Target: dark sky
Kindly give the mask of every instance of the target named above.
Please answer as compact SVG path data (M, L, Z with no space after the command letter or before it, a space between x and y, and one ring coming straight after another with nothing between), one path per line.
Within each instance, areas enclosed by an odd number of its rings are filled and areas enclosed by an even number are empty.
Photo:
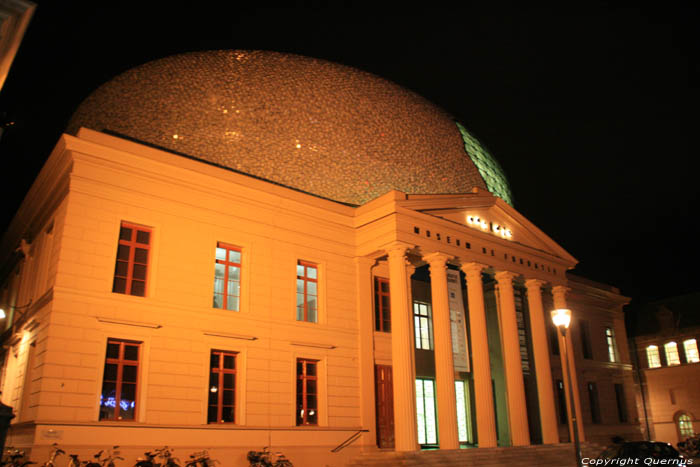
M580 261L575 273L617 286L636 303L697 291L699 249L697 145L690 137L699 130L698 8L653 5L650 9L612 7L604 3L587 2L559 9L515 8L502 4L492 8L412 9L406 3L394 9L352 7L264 9L219 7L230 2L162 2L108 2L40 1L4 88L0 92L0 110L19 123L0 140L0 171L3 175L3 231L79 103L100 84L135 65L179 52L213 49L261 49L296 53L338 62L377 74L417 92L450 112L481 140L503 166L513 190L515 207Z

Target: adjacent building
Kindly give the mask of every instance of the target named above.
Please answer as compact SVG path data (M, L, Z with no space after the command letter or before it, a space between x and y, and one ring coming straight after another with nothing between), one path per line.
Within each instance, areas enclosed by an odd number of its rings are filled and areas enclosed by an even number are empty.
M697 311L700 304L700 294L696 293L653 302L638 310L634 317L634 348L639 367L639 381L640 385L639 400L640 411L644 414L644 426L648 431L650 438L675 444L686 439L697 435L700 431L700 359L698 351L698 342L700 338L700 322Z
M577 260L513 208L511 191L498 163L462 125L417 95L375 76L328 62L272 52L222 51L178 55L140 66L103 85L82 104L36 180L0 245L0 300L6 310L2 400L17 412L9 443L43 453L56 441L69 451L87 453L118 444L128 462L147 449L168 444L180 455L203 447L231 465L245 465L245 451L270 445L282 450L298 465L343 465L360 452L381 448L409 451L427 447L445 449L558 443L568 440L568 392L573 391L582 439L606 442L611 435L640 436L622 308L627 301L616 288L567 275ZM569 307L576 317L567 336L570 359L561 363L558 351L563 342L550 323L549 310ZM572 389L561 374L562 363L573 371Z

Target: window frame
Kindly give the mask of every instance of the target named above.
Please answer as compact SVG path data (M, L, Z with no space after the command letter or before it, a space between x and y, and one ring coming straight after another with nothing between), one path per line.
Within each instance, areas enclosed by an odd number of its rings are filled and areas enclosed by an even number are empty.
M375 331L390 333L391 331L391 310L390 287L390 282L388 278L374 276L374 289ZM387 307L385 310L383 298L386 298ZM386 291L381 290L383 285L386 285Z
M614 383L614 388L617 406L618 416L618 421L621 423L627 423L629 420L627 409L626 397L625 395L624 384L618 383Z
M602 424L600 401L596 382L587 382L587 388L589 399L589 410L591 415L591 419L593 424Z
M666 360L668 366L677 366L681 364L680 355L677 342L673 340L664 343L664 353ZM675 360L670 357L675 357Z
M658 346L654 344L649 344L645 349L647 360L647 364L648 368L658 368L662 367L661 357Z
M314 262L298 259L296 265L296 293L296 321L300 322L319 323L320 305L319 294L320 290L319 283L319 264ZM309 319L309 297L315 297L316 302L315 317L314 321ZM303 281L302 304L302 313L300 316L299 299L300 292L298 291L299 281ZM308 293L309 283L314 283L316 286L316 295ZM308 268L313 268L316 272L315 277L309 277L308 272ZM304 269L304 275L300 277L298 269L301 265Z
M218 242L215 251L215 271L213 297L213 308L237 312L241 312L242 294L243 262L243 255L242 248L223 242ZM238 267L239 271L239 277L237 282L238 286L237 305L237 309L232 309L228 308L229 288L229 267ZM222 279L223 284L222 291L219 295L222 297L222 302L220 307L216 305L217 292L216 287L216 264L224 264L224 276ZM229 260L231 251L239 253L239 264ZM221 259L217 258L216 253L218 249L225 249L225 259Z
M585 320L579 320L578 324L579 330L579 337L581 341L582 358L586 359L593 359L593 352L591 344L589 326L589 322Z
M688 412L681 412L676 415L675 420L676 429L678 430L679 439L683 441L688 438L696 436L693 425L693 419Z
M683 340L683 350L685 355L686 363L696 363L700 362L700 353L698 350L697 339L693 338L688 338Z
M102 386L100 392L100 399L98 421L136 421L138 417L139 401L139 392L141 361L143 350L143 342L127 339L107 338L105 357L102 376ZM134 385L133 418L125 419L120 415L121 411L121 395L124 383L123 378L123 372L124 366L136 366L135 379L134 383L126 382ZM105 382L113 382L105 380L107 364L117 364L117 375L114 381L115 387L115 397L114 416L111 418L103 418L101 409L104 392ZM137 347L137 360L125 360L124 355L126 345ZM109 344L119 344L119 355L116 359L108 356Z
M434 350L434 337L433 330L432 307L431 303L415 300L413 301L414 335L414 344L416 349L421 350ZM425 338L421 330L423 328L418 324L422 320L427 320L427 332L428 348L423 347L422 342ZM417 306L419 312L421 307L425 307L427 310L427 314L423 314L417 313Z
M295 422L296 426L320 426L320 417L319 413L320 397L320 383L319 379L320 361L315 359L303 358L296 358L295 363L296 384L295 395ZM309 421L309 396L315 396L316 400L315 407L311 407L315 410L315 422ZM308 381L315 381L316 385L316 392L311 394L308 390ZM313 375L310 375L308 369L312 365L315 370ZM302 364L302 373L299 372L299 364ZM299 381L301 381L301 394L299 392ZM298 404L301 395L301 407ZM300 408L301 410L301 424L300 421Z
M615 334L613 328L609 326L605 328L605 334L608 353L608 361L611 363L618 363L619 359L616 342Z
M113 280L112 292L127 295L143 297L147 296L148 277L150 266L153 232L153 228L125 221L121 221L118 236L118 246L115 261ZM136 248L147 250L145 263L135 261ZM134 279L134 270L137 265L144 266L144 279ZM135 282L143 282L143 295L133 293L133 286ZM128 258L126 260L120 259L119 251L121 246L125 246L129 248ZM138 232L148 233L148 243L142 243L138 241ZM120 263L125 263L127 269L126 276L117 273ZM129 240L123 239L122 234L123 229L132 229L131 235ZM118 278L124 280L124 291L117 290L117 282Z
M237 424L237 412L238 406L237 402L238 394L237 382L238 366L238 352L213 349L210 352L208 395L211 391L211 377L212 373L218 373L217 400L216 409L217 407L217 417L216 421L211 421L209 415L209 409L212 405L207 398L207 424ZM222 419L224 405L223 403L224 391L227 390L225 386L225 374L233 374L233 388L232 386L233 396L232 409L233 420L229 422ZM233 357L234 366L233 369L224 368L224 356L229 356ZM218 368L213 368L211 364L212 358L216 354L219 358L219 363Z

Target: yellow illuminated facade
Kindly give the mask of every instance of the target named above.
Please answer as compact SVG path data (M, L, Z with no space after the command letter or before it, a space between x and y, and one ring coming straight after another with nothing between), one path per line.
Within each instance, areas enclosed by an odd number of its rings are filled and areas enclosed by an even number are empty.
M617 289L566 274L577 261L511 206L476 183L467 191L453 184L448 192L389 189L370 197L360 171L351 176L334 167L321 169L322 175L355 184L353 195L313 173L303 188L264 178L268 166L256 174L191 157L151 141L139 142L113 131L83 128L62 136L3 239L0 299L9 312L5 322L2 397L17 413L8 443L30 448L41 458L56 441L68 452L87 454L118 444L127 463L153 447L169 445L179 454L205 448L226 465L245 465L245 452L270 445L283 451L297 465L347 465L360 455L385 449L408 453L427 448L522 446L568 442L567 406L570 389L583 422L579 424L581 439L606 442L611 433L637 438L639 431L622 308L627 301ZM568 362L561 362L549 311L556 308L572 309ZM187 131L172 127L164 139L196 143ZM292 150L320 147L320 142L291 142ZM561 363L572 368L572 389L562 378ZM425 187L450 186L441 173ZM464 147L451 120L444 131L454 131L456 150ZM464 184L480 173L473 167L459 181ZM345 201L327 198L336 192L349 196ZM388 184L384 173L368 180ZM323 194L312 192L316 179Z

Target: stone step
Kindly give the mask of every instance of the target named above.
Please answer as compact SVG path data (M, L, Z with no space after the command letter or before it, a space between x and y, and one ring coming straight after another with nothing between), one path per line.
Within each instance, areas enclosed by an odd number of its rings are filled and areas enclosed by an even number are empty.
M575 460L573 446L568 444L538 445L520 447L498 448L482 448L451 450L429 450L410 452L378 451L364 453L353 460L348 467L379 467L383 466L428 467L432 466L479 467L533 466L542 467L575 467ZM600 446L587 443L582 446L583 457L594 457L604 449Z

